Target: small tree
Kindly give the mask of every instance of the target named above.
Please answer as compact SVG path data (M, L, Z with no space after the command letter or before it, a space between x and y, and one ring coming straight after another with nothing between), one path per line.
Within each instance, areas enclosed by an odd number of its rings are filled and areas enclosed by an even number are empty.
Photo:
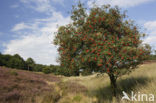
M25 61L27 65L27 69L29 70L33 70L35 63L35 61L31 58L29 58Z
M60 26L57 32L54 40L54 44L59 46L58 50L60 57L59 59L61 67L65 68L71 71L72 75L78 75L80 69L90 72L96 72L107 73L110 79L111 83L112 90L113 96L116 96L116 87L117 89L116 81L119 76L129 72L135 68L139 64L143 62L147 58L150 53L150 45L143 45L141 40L145 34L140 33L137 27L134 23L127 19L125 13L121 13L118 7L111 8L108 4L101 7L96 7L91 8L89 13L87 14L85 9L80 2L77 7L73 7L71 18L73 22L65 26Z
M41 64L34 64L33 69L33 71L39 72L43 71L42 70L45 66Z
M43 68L42 72L45 72L43 73L48 74L52 72L50 67L47 66Z

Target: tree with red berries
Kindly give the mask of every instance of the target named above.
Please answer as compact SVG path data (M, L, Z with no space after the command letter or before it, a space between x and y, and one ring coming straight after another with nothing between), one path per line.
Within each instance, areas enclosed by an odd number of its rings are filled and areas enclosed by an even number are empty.
M96 6L90 9L88 14L81 3L76 6L74 6L71 15L72 22L68 25L59 27L54 40L54 44L58 46L58 51L60 56L58 60L59 60L61 67L66 69L69 73L69 75L79 75L79 71L82 70L85 72L91 73L94 72L107 73L110 79L111 83L112 90L113 96L116 96L116 90L117 88L116 81L118 77L133 70L137 65L141 63L149 57L150 51L150 46L146 44L142 44L142 38L146 35L139 32L138 27L134 25L132 21L127 19L125 13L121 13L121 10L117 7L110 7L109 5L105 5L101 7Z

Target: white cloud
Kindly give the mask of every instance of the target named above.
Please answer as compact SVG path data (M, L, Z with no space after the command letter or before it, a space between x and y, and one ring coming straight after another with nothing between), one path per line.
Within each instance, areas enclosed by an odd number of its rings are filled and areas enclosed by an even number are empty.
M144 42L147 43L151 43L149 44L153 43L151 44L156 44L156 36L150 36L146 38Z
M145 23L144 26L150 33L152 35L156 35L156 21L149 21Z
M95 1L95 5L96 4L99 6L106 4L109 4L113 6L118 5L120 7L126 8L129 7L137 6L137 5L152 1L153 1L155 0L89 0L91 1L87 1L89 2L87 3L89 7L90 7L94 6L91 4Z
M19 54L26 59L26 58L31 57L38 63L45 64L57 64L56 61L56 59L58 55L56 46L55 46L52 44L51 43L54 37L54 34L53 34L57 29L57 25L64 25L70 22L70 18L68 17L66 17L66 18L61 15L61 13L55 12L53 12L53 16L45 19L36 19L32 22L26 23L22 23L16 24L12 30L16 33L17 33L26 34L14 40L12 40L7 44L5 44L6 49L4 50L4 54L14 54L18 53ZM31 30L30 31L26 30L26 29L31 28ZM22 31L22 32L19 31L23 30ZM21 25L21 29L20 27ZM33 26L34 25L36 26Z
M155 46L156 48L156 28L155 30L156 26L156 21L148 21L144 24L144 28L147 30L148 38L147 36L144 40L145 44L146 43L152 44L150 45L156 49Z
M61 6L65 6L64 3L65 0L52 0L53 2L63 5Z
M27 29L33 29L37 28L37 26L36 28L37 24L27 24L23 22L22 22L20 23L19 23L14 26L11 31L17 31Z
M49 14L53 12L54 9L51 5L51 0L20 0L22 3L26 5L26 7L30 8L36 11Z
M39 35L41 36L33 35L28 35L30 36L25 36L19 39L13 40L8 44L6 45L7 49L3 52L6 54L15 54L17 53L21 55L25 59L29 57L32 57L37 63L46 64L56 64L56 60L57 54L56 47L50 44L50 42L52 39L46 35Z
M21 55L25 59L29 57L32 57L37 63L46 64L57 64L56 61L58 55L56 46L55 46L52 44L51 43L54 38L54 32L58 31L57 30L57 25L64 25L70 22L70 18L68 17L63 17L61 13L60 12L56 12L52 6L51 5L52 2L59 3L61 4L61 1L63 2L64 0L58 0L60 1L52 0L20 0L21 3L26 7L41 13L48 14L52 15L52 16L42 19L35 19L28 22L21 22L15 25L14 26L11 30L15 34L21 34L19 35L13 35L17 38L13 40L3 46L7 49L4 50L4 54L15 54L17 53Z
M64 3L65 0L21 0L19 1L25 5L23 6L27 6L25 7L30 8L38 12L49 14L51 15L53 11L54 12L56 11L54 10L55 8L51 5L55 3L62 5L60 6L65 6Z

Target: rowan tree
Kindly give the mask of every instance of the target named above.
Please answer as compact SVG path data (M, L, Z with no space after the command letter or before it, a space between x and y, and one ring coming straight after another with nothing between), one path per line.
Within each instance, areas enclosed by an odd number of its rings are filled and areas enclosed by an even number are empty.
M111 83L112 90L113 96L116 96L116 87L117 89L116 81L118 77L133 70L138 65L148 58L148 56L150 53L150 46L146 44L146 45L142 43L142 38L146 35L138 31L140 30L138 28L132 21L128 19L125 13L121 11L118 7L112 7L109 5L104 5L100 7L94 6L89 10L85 9L83 5L80 2L77 6L73 6L72 10L71 15L72 22L67 25L59 27L54 40L54 44L58 46L58 51L60 56L59 61L62 68L66 68L71 74L69 75L78 75L80 69L86 72L86 71L91 73L93 72L107 73L110 79Z

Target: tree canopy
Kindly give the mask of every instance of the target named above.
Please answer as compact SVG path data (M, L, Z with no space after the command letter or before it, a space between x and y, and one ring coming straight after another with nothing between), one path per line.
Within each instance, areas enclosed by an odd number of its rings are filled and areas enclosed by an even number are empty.
M18 54L13 55L5 54L1 54L0 52L0 66L3 66L16 69L29 70L29 71L42 72L47 73L45 74L51 73L59 75L67 75L67 72L66 74L65 70L60 69L60 66L56 65L48 65L38 64L31 58L27 58L27 60L25 60Z
M116 88L115 84L117 77L130 71L134 69L137 65L141 63L148 58L151 49L149 45L142 43L142 38L146 35L138 31L140 30L138 28L134 23L134 22L128 19L125 13L121 11L118 7L112 7L109 5L104 5L100 7L95 6L89 10L89 14L88 12L80 2L77 6L73 6L73 9L71 15L72 22L67 25L59 27L54 40L54 44L59 46L58 51L60 56L59 61L62 68L66 68L67 71L69 71L70 75L79 75L79 71L82 70L89 73L96 72L107 73L110 77L113 88Z

